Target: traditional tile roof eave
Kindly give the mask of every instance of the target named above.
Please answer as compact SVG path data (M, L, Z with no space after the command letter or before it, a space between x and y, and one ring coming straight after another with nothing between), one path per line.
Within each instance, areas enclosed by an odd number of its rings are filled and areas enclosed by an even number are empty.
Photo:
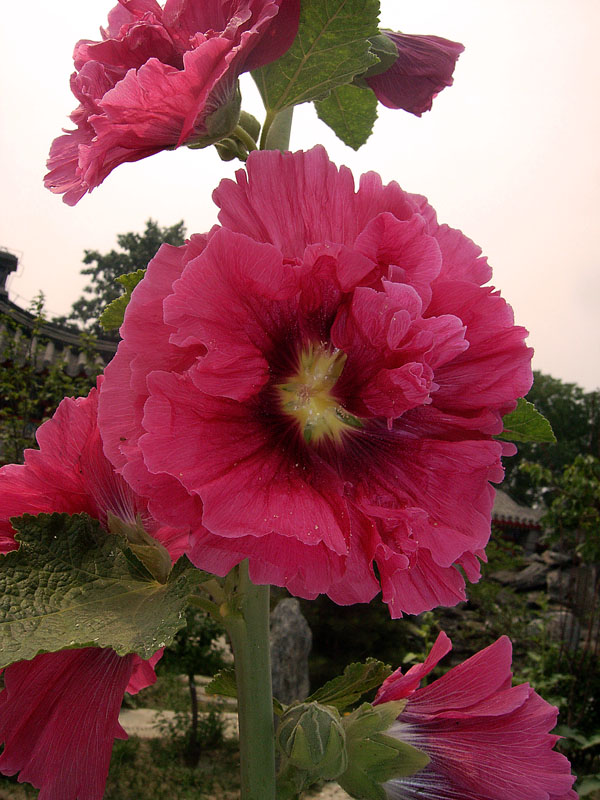
M496 489L496 494L492 514L492 520L496 525L541 530L540 518L543 514L542 509L533 509L516 503L507 493L500 489Z
M37 335L42 338L47 338L62 345L61 349L65 347L74 347L81 350L82 345L79 333L69 330L52 322L45 322L37 328ZM36 327L36 317L29 312L22 309L11 301L0 296L0 314L5 314L18 324L31 331ZM110 360L116 351L118 342L96 338L94 349L102 356L105 363Z

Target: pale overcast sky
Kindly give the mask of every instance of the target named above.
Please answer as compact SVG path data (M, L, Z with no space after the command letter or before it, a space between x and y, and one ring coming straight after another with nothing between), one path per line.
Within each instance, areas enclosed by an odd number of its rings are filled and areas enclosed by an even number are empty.
M372 168L411 191L427 195L441 220L461 229L482 247L494 269L494 283L514 307L517 321L530 329L536 368L589 389L600 387L600 262L598 220L600 209L600 126L598 110L600 2L589 0L382 0L381 26L412 33L434 34L462 42L467 46L457 65L454 87L443 91L423 118L382 108L372 138L357 154L339 142L316 117L310 105L296 110L292 149L307 148L321 141L335 162L348 164L357 175ZM112 5L111 0L33 0L5 5L0 36L0 245L20 255L20 269L9 281L10 298L22 306L42 289L50 312L65 313L86 283L79 273L84 248L106 250L114 246L117 233L142 230L148 216L167 226L184 218L189 233L207 230L217 219L210 195L217 182L240 166L221 163L213 149L193 152L184 148L117 168L99 188L71 208L42 187L47 151L76 104L68 86L73 45L78 38L96 39ZM262 111L249 78L243 87L244 107L259 116Z

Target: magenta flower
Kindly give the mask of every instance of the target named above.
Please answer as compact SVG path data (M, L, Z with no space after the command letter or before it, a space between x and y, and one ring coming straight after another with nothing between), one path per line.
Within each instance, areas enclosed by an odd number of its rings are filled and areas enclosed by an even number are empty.
M123 341L107 370L99 405L99 424L107 455L136 491L151 498L151 513L166 523L194 519L190 557L199 567L221 575L247 557L253 582L284 585L294 594L310 598L324 592L341 605L367 601L380 589L394 616L457 603L466 596L460 565L470 580L477 580L489 533L494 491L488 482L502 480L501 453L515 451L491 437L502 430L502 417L529 388L532 378L524 328L514 327L512 310L492 287L483 287L491 273L477 246L459 232L438 224L428 203L369 172L356 193L350 171L330 164L323 147L304 153L254 152L235 182L225 179L215 191L221 226L179 248L163 246L133 295L121 331Z
M162 650L146 661L133 654L122 657L109 649L83 648L39 655L32 660L14 663L4 670L5 689L0 693L0 742L5 746L0 758L0 772L11 775L20 771L19 780L29 782L41 789L40 800L102 800L114 738L127 738L117 719L124 692L134 693L156 681L153 667L162 654ZM147 531L165 546L174 560L187 548L188 532L158 524L148 514L147 505L112 468L103 453L97 427L97 392L94 388L86 398L62 400L53 418L40 427L36 435L41 450L26 450L24 465L9 465L0 469L0 552L7 552L17 547L9 517L46 512L87 513L106 524L108 512L129 523L141 518Z
M375 704L407 698L407 704L388 734L423 750L430 758L429 766L414 775L389 781L384 787L390 800L548 800L576 800L577 794L570 788L574 780L567 758L552 749L559 737L549 733L556 725L558 710L546 702L527 684L511 686L511 641L505 636L423 688L418 688L421 681L451 649L451 641L441 632L426 661L410 668L405 676L399 669L384 682L377 695Z
M138 160L162 150L202 140L217 139L229 133L232 126L229 117L224 124L220 117L234 100L237 78L243 72L257 68L278 58L290 47L297 32L300 0L167 0L163 9L155 0L119 0L119 4L110 12L108 30L101 30L102 42L80 40L74 50L75 73L71 77L71 88L80 105L70 116L76 128L55 140L51 148L45 184L52 192L63 194L66 203L73 206L86 193L100 184L117 165Z
M403 109L420 117L423 112L431 109L433 100L440 91L453 83L453 73L457 59L464 49L463 45L440 37L405 34L386 30L382 32L395 43L398 53L398 57L394 64L386 71L366 79L368 84L382 104L393 109Z

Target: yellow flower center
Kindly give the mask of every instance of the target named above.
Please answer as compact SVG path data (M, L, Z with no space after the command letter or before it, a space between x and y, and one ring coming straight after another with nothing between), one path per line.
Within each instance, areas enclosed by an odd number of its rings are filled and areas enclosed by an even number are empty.
M307 443L317 443L327 437L339 443L345 430L361 428L362 424L358 418L347 412L332 393L334 387L343 370L347 355L341 351L322 344L316 346L311 344L300 353L298 372L284 383L277 384L282 410L297 421Z

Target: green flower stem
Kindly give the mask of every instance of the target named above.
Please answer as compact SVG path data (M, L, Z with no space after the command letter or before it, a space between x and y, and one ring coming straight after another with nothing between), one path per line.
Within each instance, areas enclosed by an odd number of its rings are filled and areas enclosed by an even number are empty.
M248 577L248 565L245 561L239 568L239 581L230 611L223 609L224 616L223 621L230 638L234 655L238 698L238 711L240 735L241 782L241 800L276 800L273 709L269 639L269 586L254 586Z
M249 152L253 151L258 149L256 143L252 137L244 128L239 125L237 125L233 133L235 137L243 143L248 151Z
M289 145L293 113L293 105L277 113L270 111L267 114L261 135L260 150L277 150L284 151L289 149Z

